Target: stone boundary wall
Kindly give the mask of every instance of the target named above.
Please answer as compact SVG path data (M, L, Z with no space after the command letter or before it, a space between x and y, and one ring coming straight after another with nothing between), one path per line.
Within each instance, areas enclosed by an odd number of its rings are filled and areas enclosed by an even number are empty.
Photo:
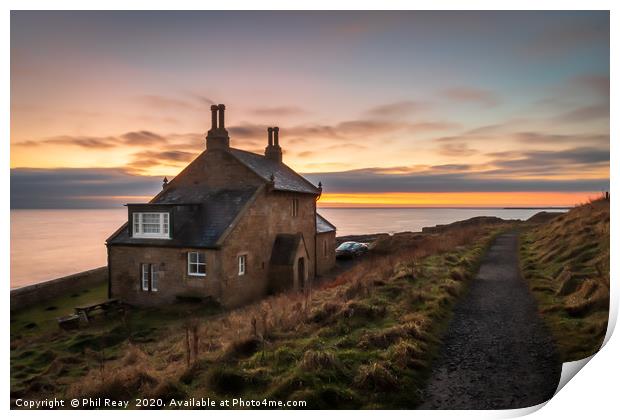
M10 304L11 310L18 308L22 308L77 291L95 286L107 281L108 275L107 265L105 266L52 280L12 289L10 292Z

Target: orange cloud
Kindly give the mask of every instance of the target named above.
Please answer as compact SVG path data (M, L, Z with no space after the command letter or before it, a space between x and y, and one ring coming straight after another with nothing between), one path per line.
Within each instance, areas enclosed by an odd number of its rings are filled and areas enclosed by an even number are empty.
M318 203L320 207L541 207L554 206L567 207L588 201L591 198L598 196L599 192L463 192L398 193L388 192L384 193L326 193L322 195Z

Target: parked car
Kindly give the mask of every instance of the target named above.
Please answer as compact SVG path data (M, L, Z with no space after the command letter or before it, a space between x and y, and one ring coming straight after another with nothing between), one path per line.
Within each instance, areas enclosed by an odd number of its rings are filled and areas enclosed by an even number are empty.
M360 256L368 252L368 246L362 243L349 241L343 243L336 248L336 258L342 259L351 258L355 258Z

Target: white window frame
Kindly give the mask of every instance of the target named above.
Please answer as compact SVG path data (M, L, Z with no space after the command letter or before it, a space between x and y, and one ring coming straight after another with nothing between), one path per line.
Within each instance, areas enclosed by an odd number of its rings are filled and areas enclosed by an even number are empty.
M206 257L205 252L191 251L187 253L187 274L190 276L205 277L207 268ZM197 271L192 271L192 266L196 266L197 270L199 266L204 266L204 274ZM192 263L192 255L196 255L196 261ZM200 256L201 254L203 258L203 262L200 262L198 256Z
M142 263L141 266L141 287L142 291L148 291L150 290L149 285L150 287L150 268L151 264L146 263Z
M158 291L158 286L159 276L158 265L154 264L150 264L151 279L151 291L156 292Z
M238 255L238 275L240 276L244 276L247 272L247 254L240 254L242 255Z
M166 212L133 212L133 228L132 237L137 238L166 239L170 239L170 213ZM155 233L147 232L143 231L144 224L143 221L144 215L157 215L159 219L159 232Z
M158 290L159 272L158 268L160 264L146 263L141 263L141 269L140 267L141 275L141 290L147 292L157 292Z

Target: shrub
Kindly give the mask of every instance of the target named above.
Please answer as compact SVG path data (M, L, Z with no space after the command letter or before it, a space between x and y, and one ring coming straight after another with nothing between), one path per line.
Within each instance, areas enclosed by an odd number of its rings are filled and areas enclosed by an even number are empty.
M232 341L225 350L223 356L222 356L224 360L240 358L245 358L250 356L257 352L261 346L262 342L258 338L254 337L248 337Z
M323 323L334 318L332 316L342 310L343 304L336 302L329 301L325 302L319 307L313 310L310 316L310 322Z
M243 391L246 385L246 379L243 374L230 368L221 367L217 367L209 372L207 382L210 387L217 392L224 394L238 394Z
M301 367L306 370L313 371L324 369L330 369L334 370L338 369L340 365L337 358L335 354L329 351L319 351L309 350L304 353L303 358L301 362Z
M468 279L463 269L459 268L454 268L456 269L451 270L450 275L451 279L458 282L462 282Z
M387 353L390 361L400 368L413 367L419 367L420 365L419 358L423 357L424 353L419 345L405 340L400 340L389 348Z
M387 311L385 306L371 305L366 303L360 302L351 302L338 314L346 318L352 318L356 317L371 320L381 318L385 316Z
M369 365L361 365L353 382L354 386L364 389L370 389L376 391L381 391L385 392L394 390L398 388L398 381L395 375L388 370L384 364L375 362Z

